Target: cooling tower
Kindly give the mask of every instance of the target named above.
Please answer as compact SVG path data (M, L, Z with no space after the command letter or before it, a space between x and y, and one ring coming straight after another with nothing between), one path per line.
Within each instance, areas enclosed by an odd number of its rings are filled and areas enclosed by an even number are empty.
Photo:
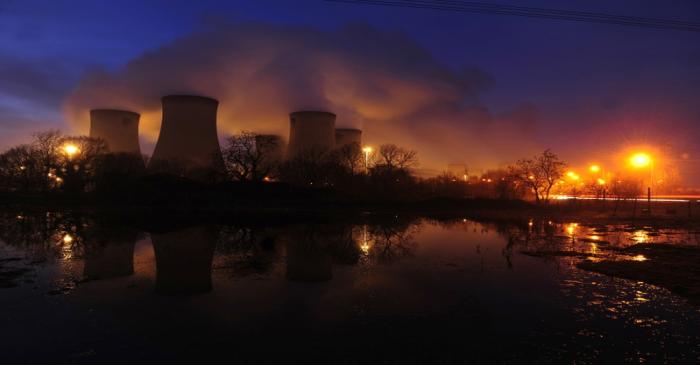
M361 147L361 141L362 131L358 129L339 128L335 130L335 143L336 149L346 145L356 144Z
M220 148L217 135L217 113L218 101L207 97L188 95L170 95L162 98L162 123L158 140L151 159L151 167L158 166L177 166L184 169L199 168L213 168L218 170L223 166Z
M90 137L99 138L105 141L110 152L117 153L141 154L139 143L139 136L138 128L140 115L136 113L129 111L105 109L95 109L90 111Z
M318 111L300 111L290 114L290 130L288 152L288 158L293 158L303 152L316 151L326 151L335 148L335 123L336 115L330 112Z

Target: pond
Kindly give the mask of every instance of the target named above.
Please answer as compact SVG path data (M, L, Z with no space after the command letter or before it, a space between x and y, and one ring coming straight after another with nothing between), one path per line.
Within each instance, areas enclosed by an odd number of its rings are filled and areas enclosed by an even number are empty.
M366 214L348 219L229 218L205 225L187 219L155 224L67 212L12 212L1 213L0 242L0 349L7 362L64 363L199 361L218 357L241 363L291 361L338 363L640 363L700 363L700 309L665 289L640 282L606 276L576 268L579 261L596 259L600 247L620 247L649 242L675 242L698 246L698 233L687 229L624 225L592 225L548 222L479 222L463 218L435 219ZM549 249L590 255L536 255Z

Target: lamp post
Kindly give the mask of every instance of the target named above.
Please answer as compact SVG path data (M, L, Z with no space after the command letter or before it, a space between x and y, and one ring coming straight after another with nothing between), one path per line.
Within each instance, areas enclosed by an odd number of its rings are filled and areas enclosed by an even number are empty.
M633 167L638 168L644 168L649 167L649 182L647 190L648 214L651 214L651 198L653 182L653 159L648 154L644 153L636 153L630 158L630 162Z
M73 164L73 158L81 153L80 148L76 145L72 143L68 142L61 147L61 152L66 156L67 160L67 165L65 168L65 183L64 188L68 191L72 192L78 190L78 183L79 177L77 176L78 170L78 166ZM57 183L64 182L62 180Z
M373 148L369 146L365 146L362 150L364 152L365 158L365 172L368 173L369 160L369 156L370 154L373 150Z

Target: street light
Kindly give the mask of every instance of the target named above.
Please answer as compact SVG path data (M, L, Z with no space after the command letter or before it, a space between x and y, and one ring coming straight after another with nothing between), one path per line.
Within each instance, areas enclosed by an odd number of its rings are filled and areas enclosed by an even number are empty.
M648 211L651 215L651 193L653 182L653 160L649 154L640 152L633 154L630 158L630 163L632 167L639 169L649 167L649 183L647 193L648 207Z
M368 172L369 158L370 153L373 151L373 148L369 146L367 146L362 149L365 155L365 168L366 172Z
M636 153L630 157L630 163L633 167L638 168L643 168L651 165L652 164L652 160L650 156L648 154L644 153Z
M594 164L589 167L590 172L595 173L599 173L601 170L600 166Z
M66 143L68 144L63 145L62 149L64 153L69 159L81 152L80 151L80 149L74 144L70 143Z

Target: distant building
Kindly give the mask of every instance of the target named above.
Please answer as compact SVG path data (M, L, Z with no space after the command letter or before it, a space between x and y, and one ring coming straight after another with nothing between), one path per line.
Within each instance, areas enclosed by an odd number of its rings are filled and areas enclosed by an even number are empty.
M304 152L315 151L327 151L332 150L335 146L335 125L336 115L332 113L323 111L299 111L290 114L290 131L287 158L293 158Z

